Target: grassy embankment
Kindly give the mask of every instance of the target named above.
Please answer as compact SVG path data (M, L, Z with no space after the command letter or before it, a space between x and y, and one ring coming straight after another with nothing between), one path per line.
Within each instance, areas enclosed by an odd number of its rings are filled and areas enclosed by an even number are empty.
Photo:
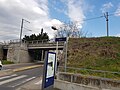
M116 72L120 72L120 38L116 37L102 37L100 38L70 38L68 44L68 61L67 65L68 67L83 68L96 70L100 70ZM76 70L68 69L69 72L80 73L87 75L91 75L105 77L109 78L120 79L120 74L103 73L99 73L87 70Z

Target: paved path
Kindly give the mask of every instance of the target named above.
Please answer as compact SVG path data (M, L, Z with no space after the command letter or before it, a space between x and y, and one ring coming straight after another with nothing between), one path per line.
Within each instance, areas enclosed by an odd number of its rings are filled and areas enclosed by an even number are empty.
M17 89L18 90L41 90L42 84L42 77L38 77L40 78L37 78L33 80L32 81L25 84ZM56 88L55 88L52 90L61 90Z

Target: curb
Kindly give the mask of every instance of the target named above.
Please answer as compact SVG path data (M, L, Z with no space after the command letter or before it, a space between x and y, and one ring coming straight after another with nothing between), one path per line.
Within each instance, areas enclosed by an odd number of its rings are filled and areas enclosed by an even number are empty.
M44 66L42 65L34 65L34 66L22 67L23 68L13 69L13 72L17 72L26 70L35 68Z
M0 72L0 76L3 76L13 74L11 73L22 71L31 69L39 67L42 67L44 65L35 65L33 66L28 66L20 68L14 69L1 70Z

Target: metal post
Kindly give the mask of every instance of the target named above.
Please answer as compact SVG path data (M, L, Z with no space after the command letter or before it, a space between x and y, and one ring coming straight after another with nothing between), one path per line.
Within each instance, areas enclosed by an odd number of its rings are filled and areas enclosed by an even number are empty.
M23 25L24 21L28 22L29 24L30 22L24 19L23 18L21 24L20 37L20 45L18 51L18 60L17 61L19 64L20 60L20 55L22 42L22 37Z
M28 22L29 24L30 22L24 19L22 19L21 25L20 38L20 47L22 43L22 37L23 25L24 21Z
M109 36L109 32L108 23L108 16L109 16L107 11L104 15L104 16L106 19L106 24L107 34L107 38Z
M22 43L21 37L22 39L22 35L23 23L24 19L22 19L21 26L20 37L20 47Z
M66 44L66 48L65 59L65 71L66 73L67 63L67 50L68 44L67 46L68 42L68 38L67 36Z
M58 41L55 43L57 44L56 47L56 64L55 73L57 70L57 65L58 57L57 59L58 55ZM58 36L58 29L56 27L52 26L51 28L54 30L57 30L57 38Z
M58 41L55 43L57 44L56 47L56 63L55 72L57 72L57 68L58 56Z
M107 20L106 18L107 28L107 36L109 36L108 25L108 12L106 12Z

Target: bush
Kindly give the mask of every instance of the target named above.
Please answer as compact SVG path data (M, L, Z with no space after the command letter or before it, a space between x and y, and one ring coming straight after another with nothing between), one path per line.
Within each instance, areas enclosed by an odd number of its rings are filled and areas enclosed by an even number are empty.
M3 65L8 64L14 64L14 62L5 60L2 60L2 63Z

